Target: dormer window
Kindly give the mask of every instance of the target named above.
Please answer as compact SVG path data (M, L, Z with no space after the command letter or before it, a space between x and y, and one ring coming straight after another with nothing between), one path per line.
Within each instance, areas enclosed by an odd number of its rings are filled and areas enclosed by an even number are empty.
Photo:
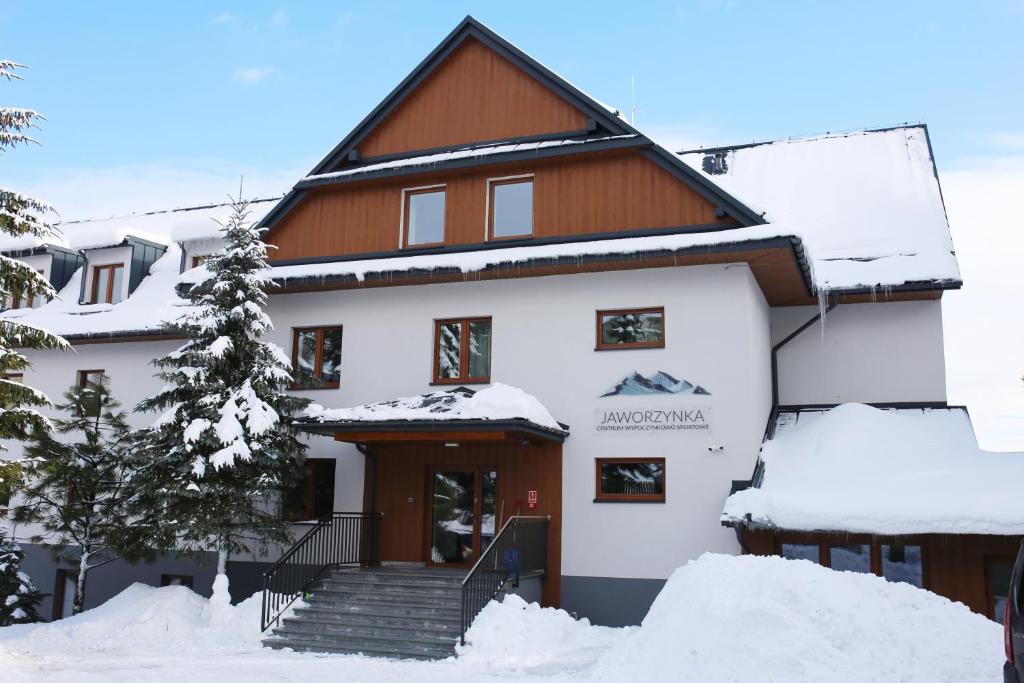
M91 299L89 303L109 303L114 304L122 301L124 270L124 266L120 264L110 264L112 265L94 266L93 271Z
M439 245L444 243L445 201L445 185L407 189L403 191L403 247L417 247Z

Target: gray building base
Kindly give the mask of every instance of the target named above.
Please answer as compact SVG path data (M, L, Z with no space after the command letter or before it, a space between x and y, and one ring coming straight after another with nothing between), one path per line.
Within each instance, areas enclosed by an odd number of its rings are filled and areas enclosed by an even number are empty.
M562 575L561 580L561 608L581 618L586 617L592 624L617 627L640 624L666 581L661 579L643 579L571 576Z
M216 554L211 552L190 558L179 558L173 553L164 553L152 562L129 563L119 559L89 571L86 592L85 608L90 609L102 604L136 582L158 587L165 575L191 577L194 592L209 598L216 571ZM50 551L42 545L21 542L25 555L21 570L28 574L40 591L46 594L39 611L42 618L49 619L54 615L53 597L57 590L57 570L61 568L77 573L77 566L58 564L54 560ZM229 562L227 566L232 602L237 603L262 589L262 574L271 564L262 562Z

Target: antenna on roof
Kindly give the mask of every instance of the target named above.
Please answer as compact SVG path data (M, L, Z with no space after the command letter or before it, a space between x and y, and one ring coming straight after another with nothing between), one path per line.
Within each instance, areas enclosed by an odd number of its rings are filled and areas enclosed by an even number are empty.
M637 106L636 99L635 76L631 76L632 107L631 110L631 125L635 127L636 123Z

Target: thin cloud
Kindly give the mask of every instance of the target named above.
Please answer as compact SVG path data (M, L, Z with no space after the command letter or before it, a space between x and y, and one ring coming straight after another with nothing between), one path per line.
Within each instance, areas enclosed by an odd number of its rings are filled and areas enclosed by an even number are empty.
M231 23L237 20L237 16L228 11L224 11L210 18L210 22L216 24L224 24Z
M271 26L282 26L287 25L289 18L287 12L282 8L278 8L272 15L270 19Z
M278 72L277 68L272 66L267 66L263 67L240 67L234 71L233 76L235 80L247 85L251 85L259 83L277 74Z
M1024 132L996 132L989 136L989 141L996 146L1006 151L1019 152L1024 152Z

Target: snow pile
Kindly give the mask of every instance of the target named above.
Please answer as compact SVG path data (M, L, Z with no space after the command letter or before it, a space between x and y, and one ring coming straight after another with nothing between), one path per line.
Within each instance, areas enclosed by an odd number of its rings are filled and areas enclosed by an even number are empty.
M313 404L306 411L303 419L319 422L397 421L432 420L495 420L522 419L543 427L562 432L563 428L537 398L518 388L494 382L490 387L475 392L465 388L437 392L348 408L326 409L321 405Z
M798 530L835 530L882 534L953 533L1024 535L1024 498L1020 493L1020 482L1024 480L1024 453L990 453L979 449L967 413L962 409L882 410L859 404L845 404L827 411L782 414L775 437L763 445L764 477L761 487L741 491L727 498L722 520Z
M873 575L833 571L808 562L772 557L705 555L674 572L651 608L641 627L625 634L594 666L594 679L610 681L892 681L957 681L961 683L998 680L1003 659L1001 626L961 605L908 584L888 582Z
M960 275L925 127L909 127L773 142L725 151L726 173L704 175L752 209L765 214L764 218L778 229L801 236L812 263L817 286L824 290L850 287L898 285L908 281L959 280ZM679 156L693 167L701 171L705 152L693 151Z
M232 652L259 649L262 635L259 629L261 602L261 595L255 595L236 606L221 610L215 623L209 601L183 586L155 588L137 582L101 605L78 615L47 624L27 624L0 629L0 650L14 652L45 655L53 652L91 654L101 651L121 651L158 653L173 652L184 654L197 653Z
M527 603L518 595L508 594L502 602L492 601L481 611L466 634L467 646L456 646L460 664L470 667L479 664L496 668L516 670L543 669L556 660L570 670L588 665L617 641L627 629L591 626L587 619L576 620L562 609L542 608L536 603Z

